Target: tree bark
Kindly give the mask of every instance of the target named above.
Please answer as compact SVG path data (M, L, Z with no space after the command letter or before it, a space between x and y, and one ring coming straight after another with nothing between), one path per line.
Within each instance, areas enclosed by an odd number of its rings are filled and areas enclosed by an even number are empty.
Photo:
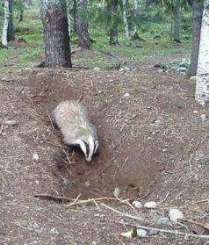
M193 76L196 75L197 71L198 56L199 52L200 35L202 19L203 9L203 3L200 1L193 0L192 3L193 14L192 27L193 38L192 39L192 49L190 65L187 75L189 76Z
M109 14L110 18L110 22L109 37L109 44L112 45L119 45L118 36L118 21L117 17L118 5L118 0L109 0L107 6L107 10Z
M9 21L8 25L7 40L10 41L11 41L15 39L15 34L13 22L13 0L8 0L9 4Z
M132 40L135 40L140 39L140 38L137 32L137 19L139 16L140 15L139 4L138 0L133 0L133 18L134 16L133 25L133 31L131 32L131 36Z
M129 41L129 27L127 17L127 13L126 9L127 11L127 6L128 0L122 0L123 6L123 19L125 30L125 34L126 42L128 45Z
M204 106L209 103L209 35L208 37L209 31L209 0L205 0L204 5L201 28L200 38L199 51L197 69L196 90L195 98L197 102Z
M176 0L174 4L173 11L173 38L174 42L176 42L180 43L180 30L181 20L180 5L180 1L178 0Z
M72 67L71 61L70 40L68 29L68 21L67 17L66 4L65 0L41 0L41 8L42 20L44 31L45 55L45 66L49 67L62 66L68 67Z
M8 42L7 35L8 31L9 19L9 1L7 0L5 0L4 7L4 21L2 33L2 43L3 47L7 47L6 48L8 47Z
M88 23L87 10L88 4L87 0L77 0L77 5L76 22L76 31L78 36L79 42L79 47L86 49L89 49L91 44L88 29Z

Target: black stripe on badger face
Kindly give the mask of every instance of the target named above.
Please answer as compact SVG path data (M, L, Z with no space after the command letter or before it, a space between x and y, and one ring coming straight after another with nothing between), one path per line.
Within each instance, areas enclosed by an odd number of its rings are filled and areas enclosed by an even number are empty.
M85 144L86 150L86 155L89 156L90 148L89 150L89 145L84 141L82 142Z

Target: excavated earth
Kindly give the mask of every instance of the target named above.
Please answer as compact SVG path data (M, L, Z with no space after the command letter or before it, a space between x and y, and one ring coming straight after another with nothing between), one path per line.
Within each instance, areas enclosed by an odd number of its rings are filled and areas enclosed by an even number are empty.
M0 101L0 119L1 123L0 136L0 206L0 244L143 244L202 244L199 240L191 240L187 238L183 243L181 237L177 237L157 235L142 240L135 238L131 240L120 237L120 232L129 229L119 223L122 217L92 203L67 210L66 203L58 202L51 197L63 197L71 199L75 198L79 195L80 199L107 197L112 197L116 187L120 189L120 197L143 201L150 200L163 202L166 207L184 205L187 215L192 215L192 211L188 207L190 202L208 198L208 172L209 164L208 145L209 129L208 110L197 105L194 100L194 82L177 75L169 73L160 73L149 64L142 66L138 65L133 71L109 71L81 69L43 69L39 68L27 69L0 77L0 83L1 94ZM97 126L100 143L100 151L91 164L86 163L82 154L77 152L70 152L65 148L59 131L53 128L50 118L50 113L59 102L66 99L80 99L88 109L91 120ZM145 224L153 221L160 211L152 212L142 210L137 214L146 218ZM129 207L117 202L105 202L124 211L131 211ZM201 212L207 213L207 209L202 207ZM36 197L36 195L45 195L46 198ZM9 124L8 120L16 121Z

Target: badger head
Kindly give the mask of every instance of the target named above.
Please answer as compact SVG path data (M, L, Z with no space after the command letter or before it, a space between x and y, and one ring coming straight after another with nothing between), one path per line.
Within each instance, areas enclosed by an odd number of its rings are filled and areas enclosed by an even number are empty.
M87 162L90 162L92 159L93 155L97 152L99 144L98 140L96 139L94 139L94 137L90 135L90 136L80 139L77 140L76 143L77 144L79 145L81 149L85 156Z

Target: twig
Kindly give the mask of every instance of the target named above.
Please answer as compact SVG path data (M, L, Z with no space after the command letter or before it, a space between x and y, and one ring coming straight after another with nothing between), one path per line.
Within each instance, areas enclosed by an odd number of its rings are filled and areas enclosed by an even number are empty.
M92 198L84 200L78 200L77 202L73 202L68 205L67 206L66 208L68 209L69 208L76 205L86 204L90 202L94 202L95 203L96 201L111 200L117 200L116 198L112 197L100 197L98 198Z
M201 200L193 203L193 205L197 204L206 203L204 202L209 202L209 199L204 199L206 200Z
M52 127L55 131L55 128L52 118L50 114L48 114L48 117L50 121Z
M124 225L135 226L135 227L147 230L157 231L159 232L172 234L182 236L192 237L202 239L209 239L209 235L200 235L189 233L181 232L177 230L170 230L157 228L148 226L144 226L136 224L133 224L125 222L119 222L119 223Z
M101 203L101 207L102 206L118 214L123 217L127 217L131 219L133 219L138 221L142 221L144 220L140 217L131 215L127 213L124 213L107 205L103 203Z
M35 196L33 197L46 199L48 200L52 200L58 202L72 202L73 200L73 199L65 197L59 196L54 196L47 194L35 194L37 195L33 195Z

